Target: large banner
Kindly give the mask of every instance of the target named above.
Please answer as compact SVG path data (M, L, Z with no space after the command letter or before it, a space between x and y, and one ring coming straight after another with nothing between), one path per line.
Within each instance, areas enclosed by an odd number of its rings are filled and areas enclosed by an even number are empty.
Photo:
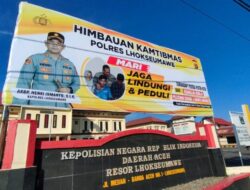
M246 124L245 122L243 113L235 112L229 112L231 120L232 124L233 122L235 134L238 139L240 145L243 146L250 146L250 137L248 133Z
M128 112L150 112L172 114L209 116L213 114L206 84L200 60L195 57L170 49L149 43L102 27L83 20L27 3L21 3L15 33L12 44L7 76L4 89L3 102L7 105L39 106L82 109L87 110L104 110Z

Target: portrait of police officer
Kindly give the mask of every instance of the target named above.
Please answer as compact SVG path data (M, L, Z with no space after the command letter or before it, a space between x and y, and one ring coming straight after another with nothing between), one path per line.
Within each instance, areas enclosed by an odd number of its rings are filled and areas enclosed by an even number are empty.
M64 43L65 39L63 35L59 33L55 32L49 32L47 36L47 40L45 41L45 45L47 48L47 52L32 55L26 59L21 69L18 79L16 87L17 88L31 89L45 91L51 91L63 93L75 93L80 87L80 81L75 67L73 63L69 60L61 55L61 53L65 47ZM69 107L69 104L60 102L52 101L26 100L14 97L12 103L14 104L42 106L61 107Z

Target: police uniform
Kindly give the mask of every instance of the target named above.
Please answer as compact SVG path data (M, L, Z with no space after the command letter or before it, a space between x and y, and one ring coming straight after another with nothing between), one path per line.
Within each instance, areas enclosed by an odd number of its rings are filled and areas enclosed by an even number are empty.
M48 52L44 52L46 53L32 55L27 59L21 69L19 77L17 83L16 88L22 88L47 91L52 91L56 92L60 88L64 87L70 89L71 93L75 93L80 87L80 81L74 64L67 59L60 55L58 59L56 60L51 57ZM69 107L68 103L55 102L31 100L27 100L15 98L14 97L13 104L33 105L40 106L65 107ZM52 39L49 32L48 36L48 40ZM60 87L58 86L60 83ZM63 40L64 43L64 37Z

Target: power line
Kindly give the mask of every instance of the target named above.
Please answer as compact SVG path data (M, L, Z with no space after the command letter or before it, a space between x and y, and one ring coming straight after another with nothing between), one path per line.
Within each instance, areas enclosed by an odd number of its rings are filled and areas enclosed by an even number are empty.
M7 72L7 76L6 78L16 79L33 80L29 76L33 75L37 74L35 75L41 76L45 74L41 72L39 73L37 73L29 71L8 70ZM129 80L130 82L139 81L144 81L154 83L164 83L168 82L171 83L175 83L179 82L182 83L191 83L204 84L206 83L205 80L196 81L184 80L158 80L140 79L132 78L130 79L124 79L124 81L128 81ZM60 76L59 77L65 76L74 78L78 78L79 77L86 80L86 76L82 75L78 75L70 74L66 75L58 74L52 73L54 74L49 73L45 73L49 76L54 77ZM26 74L26 77L25 75L21 76L14 76L14 74Z
M95 53L108 56L117 56L116 54L108 53L94 50L83 48L76 47L72 46L66 46L67 48L76 50L83 51L90 53ZM118 57L126 59L130 59L130 60L146 62L157 64L161 64L162 63L153 62L149 60L144 60L140 58L127 56L125 55L119 55ZM44 41L42 41L31 39L24 37L20 37L18 36L13 38L22 40L27 41L38 43L44 43ZM196 70L202 72L202 69L179 65L175 65L174 67L182 69L187 69ZM167 58L158 58L164 60ZM153 56L151 57L157 58L157 56ZM163 63L162 65L164 65Z
M235 2L242 7L248 11L250 11L250 4L247 2L243 0L234 0L234 2Z
M187 6L198 12L204 16L208 18L218 24L223 27L229 31L233 33L239 37L249 42L250 42L250 39L247 37L243 35L237 31L226 25L222 22L206 13L193 5L191 3L187 2L184 0L178 0Z

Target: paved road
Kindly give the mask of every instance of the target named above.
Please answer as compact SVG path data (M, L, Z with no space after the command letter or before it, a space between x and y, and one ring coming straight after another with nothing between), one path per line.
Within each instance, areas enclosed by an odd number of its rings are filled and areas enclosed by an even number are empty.
M241 163L239 155L238 149L234 148L223 148L222 151L223 156L225 160L226 166L241 166ZM242 158L243 160L244 165L249 166L250 166L250 147L248 150L244 147L241 147Z

